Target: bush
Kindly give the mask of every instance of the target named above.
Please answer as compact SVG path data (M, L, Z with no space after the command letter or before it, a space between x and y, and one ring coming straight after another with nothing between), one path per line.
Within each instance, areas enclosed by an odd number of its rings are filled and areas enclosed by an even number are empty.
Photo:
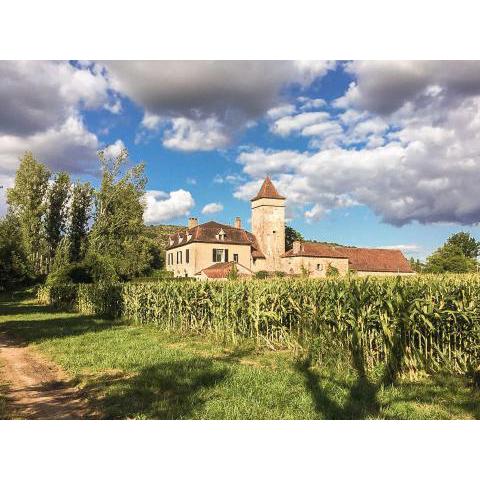
M254 274L254 277L258 279L266 279L269 275L270 274L266 271L262 271L264 270L260 271L259 271Z

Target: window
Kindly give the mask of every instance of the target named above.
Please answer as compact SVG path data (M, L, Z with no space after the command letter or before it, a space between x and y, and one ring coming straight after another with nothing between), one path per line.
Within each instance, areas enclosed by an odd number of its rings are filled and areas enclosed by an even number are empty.
M188 265L189 261L189 249L186 249L185 254L186 252L185 259L185 263L187 263Z
M319 271L323 270L323 265L321 264L317 264L317 271Z
M238 254L233 254L233 261L236 263L238 263Z
M213 262L228 262L228 249L213 249Z
M182 262L182 251L178 251L176 255L177 256L176 261L177 264L181 264Z
M179 254L180 262L178 263L182 264L182 251L180 251Z

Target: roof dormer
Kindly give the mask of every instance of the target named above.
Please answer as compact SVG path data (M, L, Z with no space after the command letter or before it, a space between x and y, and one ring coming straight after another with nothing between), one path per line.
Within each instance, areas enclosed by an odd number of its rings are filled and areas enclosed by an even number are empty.
M226 238L226 234L222 227L216 236L217 240L224 241Z

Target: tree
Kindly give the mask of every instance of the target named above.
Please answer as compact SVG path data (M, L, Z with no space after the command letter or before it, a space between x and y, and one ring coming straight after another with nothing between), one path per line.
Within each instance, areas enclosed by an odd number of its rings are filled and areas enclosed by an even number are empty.
M17 220L13 215L9 214L4 219L0 220L0 291L4 289L8 289L21 284L26 281L30 280L31 274L23 247L21 237L21 231Z
M293 246L293 242L296 241L300 241L304 240L302 234L293 228L289 226L285 225L285 248L288 252Z
M410 257L409 262L412 269L414 271L418 273L421 273L425 267L419 259L415 259L412 257Z
M452 244L447 241L444 245L435 251L432 255L427 258L425 269L426 272L437 273L453 272L458 273L463 273L475 271L476 267L476 261L469 257L465 256L460 246Z
M53 259L58 246L66 230L67 216L67 204L70 194L71 184L69 175L65 172L61 172L56 174L53 182L49 188L47 194L45 225L45 233L49 258Z
M88 254L95 254L100 262L104 262L108 267L112 266L119 278L127 279L145 272L149 268L151 257L148 240L145 235L145 227L143 222L145 185L144 164L139 164L127 170L128 153L125 148L116 158L106 158L103 152L99 153L102 172L102 180L100 188L95 195L95 204L96 208L94 222L89 238Z
M93 193L93 189L89 183L78 183L73 186L72 200L70 210L68 230L69 250L70 261L75 262L82 260L86 252L88 229L88 223L90 219L92 211Z
M42 261L42 254L44 251L45 240L44 242L43 219L46 210L45 197L47 191L50 174L49 170L43 165L35 160L31 152L26 152L24 156L20 159L20 165L16 173L15 182L13 187L7 190L7 202L9 206L10 214L16 217L20 226L21 240L27 258L32 262L35 274L41 273Z
M479 256L480 252L480 242L477 242L473 236L466 232L458 232L458 233L451 235L448 239L446 243L448 245L457 246L466 257L470 258L475 259Z

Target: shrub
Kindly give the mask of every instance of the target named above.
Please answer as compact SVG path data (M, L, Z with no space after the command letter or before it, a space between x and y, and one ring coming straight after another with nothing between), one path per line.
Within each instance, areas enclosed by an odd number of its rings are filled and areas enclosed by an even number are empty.
M260 271L259 271L254 274L254 277L258 279L266 279L269 275L267 271L262 271L264 270Z

